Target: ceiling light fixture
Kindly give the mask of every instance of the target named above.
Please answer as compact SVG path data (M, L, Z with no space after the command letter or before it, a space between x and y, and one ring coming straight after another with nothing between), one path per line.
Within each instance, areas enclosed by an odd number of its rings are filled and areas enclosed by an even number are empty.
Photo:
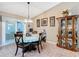
M32 20L30 18L30 2L27 2L28 6L28 12L27 10L28 15L26 20L24 21L27 22L32 22Z

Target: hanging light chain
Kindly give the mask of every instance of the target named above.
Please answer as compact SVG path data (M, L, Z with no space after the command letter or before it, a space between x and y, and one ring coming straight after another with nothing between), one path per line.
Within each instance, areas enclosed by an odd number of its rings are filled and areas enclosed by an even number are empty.
M29 9L30 11L29 6L30 2L27 2L28 6L28 21L30 18Z

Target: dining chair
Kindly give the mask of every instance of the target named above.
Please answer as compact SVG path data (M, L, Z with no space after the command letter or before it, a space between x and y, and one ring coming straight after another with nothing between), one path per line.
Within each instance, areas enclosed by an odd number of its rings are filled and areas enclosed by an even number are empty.
M41 41L44 42L46 42L46 36L42 37Z
M46 36L42 36L44 35L41 33L39 33L40 43L41 49L43 49L43 43L45 42L46 44Z
M15 33L17 34L23 34L23 32L19 31L17 32Z
M41 36L42 37L41 40L42 42L46 42L46 36L42 31Z
M36 46L36 49L37 47L39 54L40 52L40 46L42 50L43 46L42 48L41 38L41 34L39 34L39 38L38 39L40 40L33 42L32 42L31 46Z
M14 34L15 38L16 46L17 49L16 50L15 57L17 55L18 49L18 48L22 48L22 57L24 57L24 55L26 47L27 47L31 44L27 43L26 44L23 40L23 34Z

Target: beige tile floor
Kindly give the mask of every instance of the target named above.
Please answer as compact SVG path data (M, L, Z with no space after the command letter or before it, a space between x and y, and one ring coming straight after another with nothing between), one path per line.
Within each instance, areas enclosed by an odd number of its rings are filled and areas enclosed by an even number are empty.
M42 48L40 55L37 50L35 51L27 52L25 53L25 57L78 57L79 56L79 52L75 52L61 48L60 48L55 45L50 43L46 43L45 45L44 43L43 50ZM0 57L15 57L14 53L15 55L16 45L14 44L10 44L12 45L5 46L1 48L0 49ZM20 48L16 57L21 57L21 50Z

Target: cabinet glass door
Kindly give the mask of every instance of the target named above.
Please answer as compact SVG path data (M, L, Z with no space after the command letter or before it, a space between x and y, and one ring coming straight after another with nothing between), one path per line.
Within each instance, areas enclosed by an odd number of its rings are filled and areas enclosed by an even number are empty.
M79 34L78 36L79 32L79 28L78 30L79 26L79 19L77 18L75 18L74 23L74 29L75 27L74 31L74 35L75 39L74 42L75 48L79 48Z
M61 42L63 43L61 43L64 48L65 46L65 42L66 38L65 40L66 30L66 23L65 19L62 19L61 22Z
M68 28L67 26L68 32L67 36L68 40L67 38L68 43L67 41L68 47L68 48L72 48L72 38L73 40L72 35L73 34L72 31L73 33L72 26L73 28L72 24L73 26L72 19L73 18L71 18L67 20L67 24Z

